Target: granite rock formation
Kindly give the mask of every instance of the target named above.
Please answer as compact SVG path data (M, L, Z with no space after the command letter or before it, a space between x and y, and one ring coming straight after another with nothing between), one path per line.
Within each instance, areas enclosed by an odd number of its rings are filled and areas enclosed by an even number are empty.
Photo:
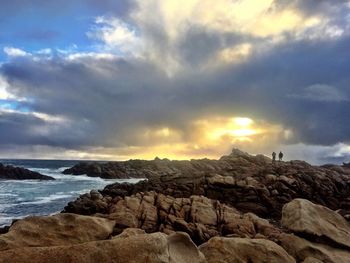
M316 263L320 262L339 263L349 263L350 249L342 240L350 240L350 235L341 228L330 239L327 226L322 227L322 217L326 211L328 221L338 220L348 228L346 220L341 220L336 212L302 199L293 200L284 207L282 222L288 229L281 226L280 222L261 218L251 213L243 214L236 209L202 196L193 196L188 199L175 198L151 192L118 199L109 214L98 214L91 216L64 214L47 217L32 217L18 221L11 226L9 233L0 235L0 262L106 262L128 262L211 263L237 263L291 262ZM304 226L295 229L287 223L299 217L301 222L295 224ZM157 202L162 209L156 213L153 207ZM300 217L308 209L313 216ZM314 232L316 227L319 239L309 234ZM198 248L194 242L202 243ZM343 237L339 240L335 239L339 236ZM135 228L126 228L131 225ZM202 240L197 239L200 235Z
M9 229L8 233L0 235L0 262L163 262L176 263L199 262L244 263L248 262L261 263L265 262L342 263L350 263L350 226L348 221L350 210L350 167L336 165L314 166L301 161L281 162L272 163L269 159L263 156L252 156L234 149L231 155L223 157L219 160L195 160L176 163L166 160L146 161L147 165L156 162L167 163L161 168L150 168L146 174L143 163L138 171L141 177L149 178L136 184L113 184L100 191L92 190L67 205L62 214L49 217L33 217L17 221ZM175 169L171 168L174 164L179 166Z
M327 207L333 210L341 209L343 216L350 215L350 168L335 165L324 167L313 166L303 161L280 162L272 163L270 159L260 155L252 156L234 149L231 155L223 157L219 160L194 160L185 162L173 173L161 173L157 169L152 172L148 171L144 176L150 179L134 184L121 184L117 183L106 186L101 192L102 198L97 201L93 200L89 194L83 195L75 201L68 204L65 208L66 212L83 214L106 213L114 198L134 195L140 192L152 191L177 198L188 198L193 195L202 195L232 206L243 212L251 212L263 217L280 218L283 205L297 198L302 198ZM163 161L168 164L172 161ZM164 162L161 160L153 162Z

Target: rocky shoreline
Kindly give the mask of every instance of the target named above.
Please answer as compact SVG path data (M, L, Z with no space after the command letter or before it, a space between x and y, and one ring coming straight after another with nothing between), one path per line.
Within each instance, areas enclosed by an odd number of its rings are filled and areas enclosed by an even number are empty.
M45 217L29 217L15 222L6 233L0 235L0 262L180 262L226 262L292 262L315 263L319 262L350 263L350 167L337 165L313 166L302 161L280 162L272 164L270 159L260 155L252 156L235 149L231 154L218 160L202 160L180 161L159 160L138 162L139 170L135 167L122 170L121 174L131 176L136 170L140 177L149 179L135 184L112 184L99 191L93 190L65 206L63 213ZM122 162L125 167L131 163Z
M16 167L9 165L4 165L0 163L0 179L9 180L55 180L53 177L40 174L40 173L32 171L29 170L21 167Z
M201 195L230 205L244 212L252 212L262 217L280 219L283 205L297 198L303 198L328 207L334 210L341 209L344 214L350 213L350 167L328 165L320 167L311 165L303 161L278 162L273 164L270 159L262 156L252 156L235 149L230 155L224 156L219 160L204 160L188 161L184 167L178 168L176 173L172 174L167 173L157 176L152 176L147 180L134 184L121 184L117 183L106 186L100 193L103 198L97 202L89 194L83 195L75 201L70 203L65 207L65 211L87 215L98 213L108 213L109 207L113 205L113 199L134 195L140 192L152 191L177 198L188 198L193 195ZM194 168L196 162L200 163L192 173L187 173ZM153 174L160 173L157 169Z

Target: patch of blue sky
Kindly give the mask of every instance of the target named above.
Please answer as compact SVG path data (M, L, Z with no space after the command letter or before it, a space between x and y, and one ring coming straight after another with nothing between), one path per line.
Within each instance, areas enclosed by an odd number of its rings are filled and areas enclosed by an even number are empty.
M5 110L12 110L24 113L27 113L32 111L28 105L25 105L18 101L12 100L0 100L0 109Z
M96 14L90 10L83 10L80 12L76 9L69 9L63 14L56 15L51 12L46 13L39 9L31 9L27 10L22 10L12 17L8 17L3 21L0 22L0 62L6 60L7 56L3 50L6 46L22 49L27 52L32 53L49 48L53 50L61 49L62 50L68 49L74 45L78 47L80 51L91 51L94 47L91 39L85 34L90 30L95 18L99 14Z

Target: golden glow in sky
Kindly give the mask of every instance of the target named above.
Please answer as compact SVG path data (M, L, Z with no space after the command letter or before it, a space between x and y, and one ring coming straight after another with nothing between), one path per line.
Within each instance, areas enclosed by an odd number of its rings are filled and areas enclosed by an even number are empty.
M252 152L264 149L277 142L280 135L285 131L278 125L257 121L247 117L209 117L204 119L196 120L186 130L179 130L168 127L162 127L150 128L145 131L140 131L139 139L147 143L140 146L130 146L118 150L118 154L122 153L119 159L139 158L144 159L152 159L157 156L161 158L178 159L205 158L203 157L216 158L229 152L232 147L238 147Z
M251 118L235 117L237 118L232 118L232 121L228 121L227 123L222 123L221 126L213 128L213 130L208 132L210 135L207 137L211 140L215 140L214 141L226 136L227 137L231 137L233 143L238 140L238 141L251 140L250 137L259 133L260 131L259 129L252 126L254 122Z

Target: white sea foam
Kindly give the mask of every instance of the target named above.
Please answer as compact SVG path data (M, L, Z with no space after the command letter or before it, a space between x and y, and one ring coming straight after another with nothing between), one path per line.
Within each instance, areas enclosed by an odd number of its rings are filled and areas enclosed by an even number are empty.
M56 170L61 173L62 172L67 169L72 168L70 167L61 167Z
M0 197L4 196L5 197L10 197L10 196L14 197L18 196L18 194L4 193L0 193Z
M53 176L56 180L49 181L31 180L12 180L0 181L0 226L9 225L13 219L23 218L29 215L45 215L60 212L69 200L73 200L81 194L88 193L92 189L103 189L106 185L117 182L122 183L126 182L131 183L136 183L144 179L105 179L97 177L89 177L86 175L66 175L61 173L68 167L61 167L56 169L50 168L26 168L49 176Z
M56 194L52 194L48 196L44 197L36 197L35 200L37 201L28 201L22 202L16 205L25 205L42 204L49 203L56 200L64 199L72 197L72 195L71 194L57 193Z

